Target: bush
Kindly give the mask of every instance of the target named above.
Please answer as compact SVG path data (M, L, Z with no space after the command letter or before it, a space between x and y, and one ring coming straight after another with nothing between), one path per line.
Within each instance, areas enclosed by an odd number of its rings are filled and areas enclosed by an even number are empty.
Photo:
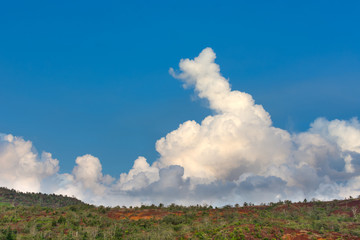
M170 214L166 216L165 216L162 221L167 224L178 225L182 223L185 223L185 218L182 216L178 216L174 214Z

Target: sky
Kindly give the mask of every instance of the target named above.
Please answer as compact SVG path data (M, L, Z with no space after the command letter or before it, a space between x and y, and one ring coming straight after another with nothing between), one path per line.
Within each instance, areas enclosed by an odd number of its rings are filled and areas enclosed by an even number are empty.
M114 205L119 197L129 202L167 202L168 188L161 185L168 173L180 177L174 180L171 189L184 189L187 197L179 202L185 204L205 200L222 203L233 199L254 201L257 189L255 182L266 180L288 191L275 190L262 201L269 201L280 197L340 197L358 191L351 188L359 174L359 124L360 100L358 94L360 87L360 34L358 30L360 4L356 1L303 1L299 2L275 1L130 1L108 1L100 3L93 1L63 1L59 2L39 1L14 1L3 3L0 12L0 130L2 141L0 145L0 160L5 167L0 178L2 185L28 190L74 194L87 201ZM221 71L205 69L212 76L208 84L229 84L220 95L247 93L252 98L233 97L231 101L246 101L249 114L238 115L239 109L223 99L220 104L212 91L202 85L202 73L192 71L192 65L201 66L218 66ZM220 121L229 114L233 115L229 121L234 123L255 121L256 128L246 127L247 131L235 123L235 151L225 150L227 136L222 136L223 125L216 130L202 121L210 116ZM309 185L293 176L300 176L300 155L314 174L314 181L318 183L318 189L309 189ZM220 191L220 180L226 183L230 192L237 197L218 200L208 196ZM267 176L255 169L253 164L262 166L263 171L286 166L286 171ZM304 157L321 140L331 157L316 152ZM19 173L29 163L36 171L26 173L26 179L6 175L13 172ZM246 139L252 150L263 152L255 157L240 149ZM266 149L267 144L260 137L271 141L283 142L281 146L272 146L276 153ZM204 149L217 151L218 160L203 155ZM194 143L186 133L187 127L198 134ZM330 184L336 191L322 190L323 184ZM180 59L189 59L189 67L181 66ZM93 179L93 186L85 186L85 179ZM245 199L241 193L254 194L254 198ZM318 172L328 163L330 172ZM219 176L214 173L219 166L224 167ZM252 112L261 105L261 116ZM155 199L153 193L158 191L164 196ZM24 188L26 181L32 182L34 187ZM26 156L29 162L24 164L21 156ZM350 142L346 142L346 136L353 136ZM283 138L277 140L277 130ZM191 151L184 147L188 144L192 146ZM103 199L111 195L109 203ZM182 143L184 133L187 143ZM134 180L141 175L143 180ZM254 133L257 128L264 131ZM216 141L210 136L217 136Z

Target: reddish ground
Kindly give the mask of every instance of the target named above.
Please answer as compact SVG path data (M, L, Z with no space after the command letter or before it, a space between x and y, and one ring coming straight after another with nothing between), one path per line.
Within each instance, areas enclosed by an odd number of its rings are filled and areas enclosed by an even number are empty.
M241 225L242 230L246 227L249 231L243 232L245 239L259 239L259 235L262 238L272 239L293 240L313 240L311 239L323 240L327 239L332 240L343 239L356 240L354 239L360 240L360 237L351 236L346 234L341 234L337 232L328 232L324 234L321 234L312 230L299 230L287 228L282 228L274 226L272 227L261 227L250 224ZM115 219L127 219L131 220L150 219L161 219L170 214L183 215L183 211L172 212L165 209L123 209L119 210L114 210L108 213L108 217ZM216 221L216 219L232 212L235 211L241 215L246 215L251 214L252 218L257 216L255 209L266 208L266 206L253 206L248 207L225 209L210 209L203 211L198 211L196 215L201 220L202 216L207 215L212 221ZM353 208L357 208L358 210L356 214L360 214L360 199L349 199L335 204L342 208L331 213L332 214L339 214L346 215L353 218ZM299 209L305 207L312 208L317 203L311 202L306 203L295 203L288 205L286 204L275 206L276 211L290 211ZM228 228L231 232L236 231L237 225L229 226ZM356 228L360 228L360 223L354 223L351 227L352 229ZM281 221L280 219L274 220L275 221Z
M178 215L182 215L184 213L177 211L179 212L170 212L160 209L141 209L137 210L126 210L112 211L108 213L108 217L111 218L121 220L119 219L124 219L128 218L130 220L151 219L161 219L167 215L172 214Z

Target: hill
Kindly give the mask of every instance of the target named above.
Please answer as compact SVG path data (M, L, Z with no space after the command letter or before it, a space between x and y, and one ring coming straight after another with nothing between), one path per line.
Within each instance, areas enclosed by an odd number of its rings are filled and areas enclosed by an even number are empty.
M228 205L221 208L214 208L210 206L190 206L186 207L173 204L165 207L161 204L157 206L125 207L108 207L87 205L76 199L53 195L26 193L22 193L6 189L1 189L1 196L6 196L7 202L0 204L0 239L234 239L282 239L286 240L317 239L360 239L360 199L335 200L327 202L314 201L293 203L289 201L265 204L257 206L250 204L232 206ZM77 203L70 206L58 207L70 203ZM58 203L63 199L65 203Z
M17 205L26 206L33 206L50 207L54 208L59 207L63 207L71 205L75 205L84 204L83 202L75 198L66 196L52 194L36 193L25 193L17 191L13 189L3 188L5 187L0 187L0 205L6 205L19 206Z

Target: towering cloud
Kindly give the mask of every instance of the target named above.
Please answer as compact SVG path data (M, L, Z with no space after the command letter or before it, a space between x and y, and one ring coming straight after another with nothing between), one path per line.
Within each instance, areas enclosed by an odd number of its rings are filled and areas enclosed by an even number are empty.
M228 82L220 73L219 66L214 63L215 53L209 48L205 48L195 60L184 59L180 63L181 74L174 76L183 80L186 85L194 85L199 97L207 99L211 108L217 113L213 116L207 116L200 125L194 121L188 121L180 125L178 129L170 133L166 137L159 140L156 145L156 149L161 155L159 162L163 165L179 165L184 167L186 177L201 178L207 182L213 180L237 180L243 173L265 174L269 167L283 164L289 159L291 146L291 138L289 133L281 129L272 127L269 115L261 105L257 105L249 94L231 90Z
M229 82L220 73L220 68L215 62L216 55L211 48L206 48L194 60L186 59L180 61L178 74L171 68L170 73L175 77L181 79L186 87L193 87L200 98L207 100L213 113L201 122L187 121L181 124L178 128L156 142L156 149L161 155L151 166L143 156L136 159L132 169L127 173L121 173L118 180L102 173L102 167L98 158L88 155L78 157L72 173L66 174L58 174L58 161L51 158L51 154L44 152L40 158L33 150L31 142L8 135L2 135L0 139L0 163L4 166L0 171L0 184L26 191L49 191L76 196L91 203L110 205L119 205L149 203L172 203L189 204L206 203L219 205L238 202L249 201L256 203L274 201L281 199L301 200L307 198L331 199L360 195L360 124L358 119L329 121L323 118L316 119L306 132L295 134L273 126L269 115L261 105L256 104L251 95L231 89Z

